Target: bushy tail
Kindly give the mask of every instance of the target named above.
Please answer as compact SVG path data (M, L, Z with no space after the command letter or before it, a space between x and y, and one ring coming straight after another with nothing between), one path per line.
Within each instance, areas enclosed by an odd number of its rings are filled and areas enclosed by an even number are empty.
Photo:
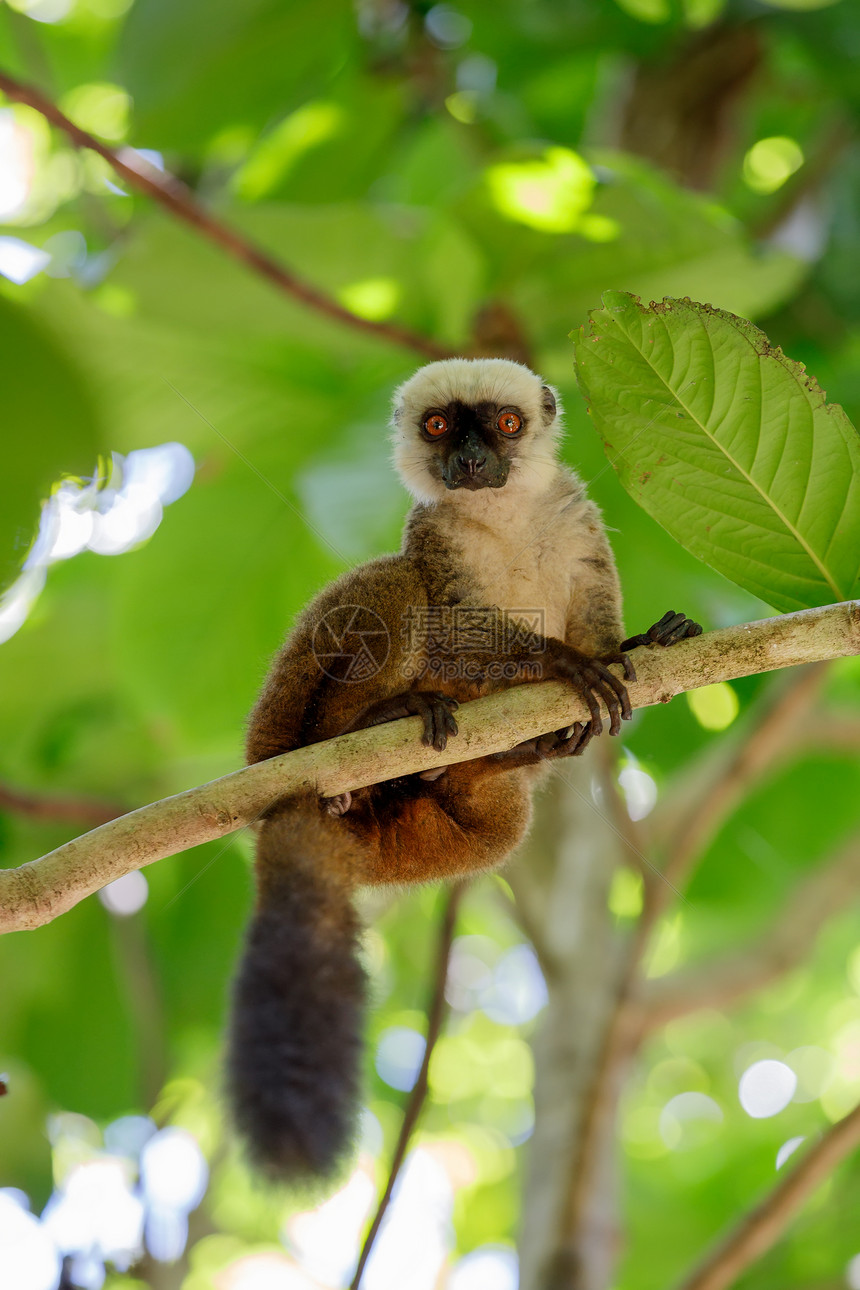
M257 853L258 906L249 928L234 991L227 1064L228 1089L234 1120L246 1142L253 1164L273 1178L296 1181L332 1173L350 1142L357 1114L365 976L357 957L358 923L350 898L355 862L351 840L341 824L320 817L316 802L296 799L262 824Z

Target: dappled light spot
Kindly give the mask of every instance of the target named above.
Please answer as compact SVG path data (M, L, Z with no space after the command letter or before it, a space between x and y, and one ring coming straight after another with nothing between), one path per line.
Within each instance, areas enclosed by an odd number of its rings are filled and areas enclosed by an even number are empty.
M152 1204L148 1209L145 1222L145 1240L147 1252L157 1261L164 1263L174 1263L183 1255L188 1239L188 1219L186 1213Z
M0 598L0 644L10 639L20 628L26 620L32 607L43 588L46 580L46 570L42 567L25 571Z
M635 1159L651 1160L666 1156L668 1149L660 1133L660 1110L652 1105L638 1105L626 1108L622 1121L621 1133L626 1153Z
M359 1167L335 1194L312 1210L291 1216L286 1222L283 1234L286 1244L306 1272L322 1283L333 1286L347 1283L357 1257L362 1235L376 1196L375 1182L366 1168Z
M279 184L305 154L340 134L346 125L346 116L342 107L335 103L322 100L306 103L288 116L260 141L234 178L233 187L240 196L250 201L259 200Z
M640 21L653 24L658 24L668 21L672 11L671 0L615 0L621 9Z
M478 1006L483 991L492 983L492 968L498 957L497 946L486 936L458 936L454 940L449 958L448 970L444 995L451 1007L458 1011L467 1012Z
M409 1091L413 1087L424 1056L425 1039L420 1033L407 1027L397 1026L384 1031L376 1049L375 1066L378 1074L388 1085L401 1091Z
M658 791L656 782L650 774L634 763L623 767L618 776L618 783L624 795L627 812L631 820L637 821L645 818L650 814L657 802Z
M122 1116L106 1126L104 1133L104 1147L107 1152L137 1161L144 1145L157 1131L157 1126L148 1116L136 1115Z
M15 1189L7 1188L0 1190L0 1284L18 1290L56 1290L59 1281L61 1266L60 1256L49 1234L29 1210L26 1196Z
M483 985L479 995L481 1010L492 1020L504 1025L520 1025L532 1020L545 1005L547 1000L547 989L536 955L529 945L521 945L512 948L501 957L493 973L491 980Z
M699 1145L713 1135L712 1131L703 1133L702 1129L710 1125L721 1124L724 1118L722 1110L715 1100L702 1092L686 1091L675 1096L662 1108L659 1119L659 1133L664 1144L671 1150Z
M512 1146L517 1146L527 1141L533 1135L535 1118L533 1100L529 1093L524 1093L516 1098L497 1096L494 1090L491 1094L485 1097L478 1103L475 1114L478 1122L501 1133Z
M826 1088L833 1075L836 1065L836 1060L833 1054L818 1046L802 1046L787 1054L785 1061L797 1075L797 1086L793 1098L795 1103L805 1103L818 1099Z
M591 204L596 184L592 170L578 154L567 148L551 147L545 151L542 158L519 162L500 163L487 168L486 179L491 199L499 212L510 219L546 233L564 233L577 229L585 212Z
M453 1191L446 1170L429 1149L417 1148L409 1154L389 1209L367 1264L362 1284L365 1290L435 1290L448 1253L453 1202Z
M425 17L425 27L428 35L435 44L444 49L454 49L466 43L471 36L473 24L470 19L448 4L438 4L429 10Z
M739 713L739 701L733 688L726 682L719 682L686 693L686 700L697 722L705 729L711 731L721 731L731 725Z
M0 241L0 275L18 285L26 283L49 265L51 260L51 254L15 236L1 236Z
M338 294L341 301L349 310L358 316L373 321L380 321L391 316L398 305L401 295L400 285L393 279L381 277L356 282L341 289Z
M770 194L778 189L803 165L804 157L802 150L795 140L786 136L774 136L759 140L749 149L744 158L742 171L744 180L748 187L760 194Z
M117 555L126 553L151 537L159 525L163 515L161 504L157 497L146 489L132 488L113 494L108 489L102 496L103 511L93 511L92 516L92 532L86 544L89 550L99 555Z
M482 1246L463 1257L454 1265L447 1282L447 1290L518 1290L518 1260L514 1250L505 1246Z
M775 1168L779 1170L790 1157L805 1140L805 1136L802 1135L791 1138L781 1145L776 1156Z
M76 0L6 0L11 7L25 14L33 20L41 23L50 24L61 22L72 13L75 7Z
M218 1290L319 1290L319 1282L303 1272L286 1256L273 1251L266 1251L243 1256L219 1272L217 1283Z
M34 149L32 135L22 127L10 109L0 110L0 220L5 221L15 216L26 204L31 188L34 159Z
M456 82L458 90L475 92L479 94L489 94L495 90L498 76L498 68L496 62L484 54L476 53L463 59L458 65L456 73Z
M619 918L635 918L642 912L644 889L641 875L629 868L619 866L614 872L608 896L609 911Z
M142 1252L144 1209L142 1201L132 1188L131 1172L125 1162L113 1158L97 1155L73 1167L49 1201L42 1215L43 1226L61 1254L84 1260L97 1259L102 1264L108 1260L121 1270L127 1269Z
M359 1123L359 1142L360 1150L374 1159L382 1152L384 1146L384 1132L378 1118L369 1107L364 1107L361 1113Z
M446 97L445 106L452 117L464 124L472 124L477 120L480 97L476 90L459 90Z
M80 275L85 269L87 261L87 246L85 238L79 230L69 229L55 234L43 243L43 251L50 256L50 261L45 270L47 275L54 278L63 278Z
M128 917L138 912L145 904L148 897L148 884L144 875L139 871L133 871L110 883L99 892L99 898L104 907L112 914L118 917Z
M61 107L74 123L83 129L112 142L116 142L124 138L128 130L131 102L129 95L123 88L115 84L104 82L79 84L60 99Z
M205 1193L208 1180L208 1166L196 1140L190 1132L178 1127L168 1127L156 1133L143 1146L140 1163L141 1181L144 1195L148 1203L165 1208L187 1213L197 1206Z
M433 1100L442 1103L464 1099L490 1092L497 1098L514 1099L530 1095L533 1082L533 1062L530 1047L514 1032L487 1026L480 1018L476 1024L465 1028L461 1033L447 1034L440 1039L434 1050L430 1065L429 1079Z
M45 582L47 567L60 560L67 559L87 549L101 555L119 555L133 549L153 535L163 515L163 507L182 497L193 481L195 466L193 456L183 444L172 442L122 455L114 452L109 464L87 480L68 478L56 485L51 496L42 506L38 532L25 561L23 573L0 598L0 643L8 639L22 626Z
M792 1069L784 1062L771 1059L766 1059L755 1063L746 1070L739 1080L738 1096L742 1107L751 1118L768 1118L781 1112L791 1101L797 1085L797 1077Z
M671 971L677 964L681 956L682 944L683 918L682 913L678 912L665 917L660 921L653 944L647 960L646 975L649 979L659 977Z

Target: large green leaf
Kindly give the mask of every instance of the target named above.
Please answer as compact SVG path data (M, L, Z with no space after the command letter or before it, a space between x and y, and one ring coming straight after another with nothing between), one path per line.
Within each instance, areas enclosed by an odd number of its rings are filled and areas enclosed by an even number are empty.
M824 393L799 363L792 362L749 322L706 305L670 299L646 307L628 293L606 292L603 306L575 338L578 380L611 461L630 494L679 541L706 563L780 610L789 611L856 596L860 558L860 438L839 405L826 405Z

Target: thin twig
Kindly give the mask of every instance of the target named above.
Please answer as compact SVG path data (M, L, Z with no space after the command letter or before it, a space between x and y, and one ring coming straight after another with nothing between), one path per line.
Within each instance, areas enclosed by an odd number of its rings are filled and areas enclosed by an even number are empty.
M453 351L428 337L396 324L370 320L356 315L293 272L237 230L210 213L179 179L160 170L129 147L119 153L73 123L49 97L33 85L22 82L0 69L0 89L10 100L26 104L67 135L75 146L96 152L130 185L152 198L173 215L193 227L240 262L304 305L338 322L414 351L430 359L448 358Z
M860 835L859 831L800 883L768 927L761 930L746 949L708 960L649 984L642 999L642 1028L648 1034L673 1019L702 1007L726 1007L762 988L804 961L827 922L850 909L860 894Z
M860 1145L860 1105L828 1130L787 1170L785 1175L771 1192L723 1236L697 1267L679 1285L678 1290L726 1290L756 1260L768 1251L778 1239L798 1209L846 1156Z
M438 766L472 760L512 748L523 741L588 718L587 704L564 682L548 681L501 691L463 705L458 712L459 733L443 754L420 743L420 718L415 717L353 733L287 753L133 812L16 869L0 871L0 932L41 926L117 877L155 861L250 825L275 801L291 793L314 792L327 797ZM678 693L717 681L818 660L860 653L860 601L851 601L711 632L675 645L671 650L639 649L633 653L639 680L628 685L632 708L665 702Z
M389 1205L396 1182L427 1095L429 1066L435 1046L440 1034L447 1008L445 994L449 963L459 905L468 883L453 884L447 895L439 929L434 977L427 1009L427 1027L424 1053L420 1069L406 1106L400 1132L393 1156L386 1186L361 1250L350 1290L359 1290L364 1270Z
M83 798L45 796L14 788L0 782L0 812L5 811L37 820L75 823L94 827L122 816L126 808L118 804Z

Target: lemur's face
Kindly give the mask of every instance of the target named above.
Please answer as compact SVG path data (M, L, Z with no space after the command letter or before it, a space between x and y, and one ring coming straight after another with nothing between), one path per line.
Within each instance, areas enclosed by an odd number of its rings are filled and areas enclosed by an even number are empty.
M554 392L527 369L508 360L448 360L423 367L397 392L393 418L396 465L409 490L421 501L440 500L448 491L472 492L518 486L531 490L546 477L547 467L555 467L555 439L559 430L557 402Z

